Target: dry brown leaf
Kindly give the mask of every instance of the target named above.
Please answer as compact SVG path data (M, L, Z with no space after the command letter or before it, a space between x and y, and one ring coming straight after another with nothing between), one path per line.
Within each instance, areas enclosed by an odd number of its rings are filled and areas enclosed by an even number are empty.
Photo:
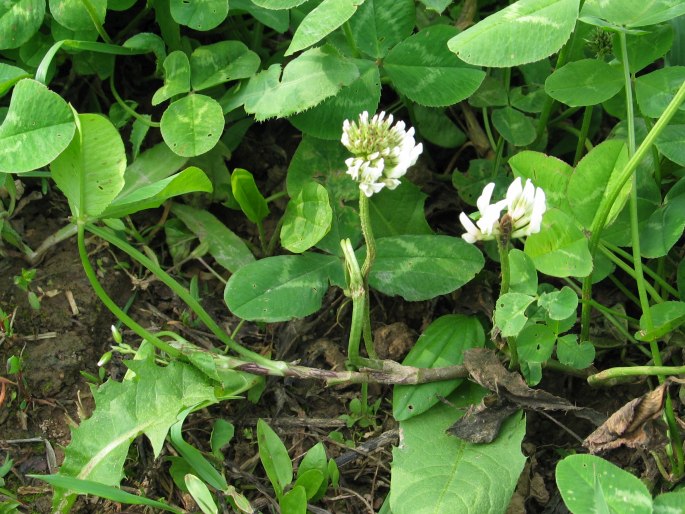
M649 446L653 438L651 432L650 421L659 417L663 408L666 390L671 381L667 380L655 389L638 398L631 400L608 418L604 423L585 439L583 444L592 454L616 448L623 445L632 448L640 448Z

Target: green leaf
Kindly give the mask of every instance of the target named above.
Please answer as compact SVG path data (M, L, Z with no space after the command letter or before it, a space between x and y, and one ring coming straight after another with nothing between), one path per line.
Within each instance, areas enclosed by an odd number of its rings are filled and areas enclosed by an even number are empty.
M440 295L452 292L471 280L482 268L484 264L483 256L476 247L467 243L460 238L445 236L423 235L403 235L378 239L376 260L369 276L369 284L375 289L387 295L398 295L409 301L417 301L430 299Z
M310 469L301 473L298 469L298 476L294 486L294 488L300 487L305 490L306 500L311 500L314 496L318 494L319 489L323 486L326 487L325 478L323 472L317 469Z
M325 449L323 443L319 442L307 451L298 468L298 484L299 482L299 477L310 471L317 471L321 474L322 478L319 488L313 495L309 496L309 501L317 501L325 495L328 485L328 481L329 475L327 458Z
M233 195L248 219L254 223L260 223L269 213L269 209L265 199L258 189L253 176L249 171L241 168L236 168L231 175L231 186Z
M239 41L223 41L218 43L197 47L190 56L191 82L195 91L209 88L229 81L247 78L251 77L259 69L260 59L256 53L248 49L246 45Z
M520 293L532 296L537 293L538 281L537 273L533 260L520 250L512 248L509 252L510 278L509 292L514 293Z
M144 434L149 438L155 458L159 455L170 427L176 422L178 414L187 408L208 402L215 402L214 388L200 372L193 367L174 360L165 367L157 367L151 359L125 361L127 365L135 374L123 382L108 381L93 392L96 407L91 417L85 420L76 428L72 428L72 439L65 451L65 459L60 469L59 476L72 477L84 480L91 480L107 485L118 485L123 476L123 467L130 445L137 436ZM73 499L67 490L57 490L55 496L53 506L67 504Z
M525 325L527 321L527 317L525 316L525 312L529 305L533 303L535 297L525 294L515 292L511 292L500 296L496 303L496 308L493 319L494 323L501 331L503 337L509 337L518 335Z
M30 74L21 68L3 63L0 63L0 98L4 96L17 82L24 78L30 77Z
M636 79L636 98L639 108L643 115L653 118L657 118L661 116L668 105L681 85L685 80L685 66L671 66L673 67L663 68L641 76Z
M685 194L681 194L673 198L666 198L664 204L658 207L640 227L641 255L648 258L664 257L679 240L685 228Z
M435 11L438 14L440 14L452 3L451 0L420 0L426 7L427 9Z
M477 318L460 315L445 315L434 320L417 341L403 361L402 365L423 368L432 368L462 364L464 352L469 348L482 347L485 342L484 330ZM396 385L393 390L393 417L400 422L425 412L448 396L462 383L463 379L450 380L410 386Z
M503 108L492 110L492 122L494 126L506 141L516 146L526 146L532 143L536 137L536 129L532 118L527 116L516 109L507 106Z
M221 266L234 273L242 267L254 262L254 257L242 239L241 239L214 216L204 209L199 209L186 205L174 203L171 209L172 213L180 219L200 240L208 244L210 253Z
M206 484L193 474L187 474L184 478L185 484L190 494L197 504L197 505L204 514L218 514L218 508Z
M76 129L73 112L68 105L61 97L33 79L22 79L14 88L8 111L0 128L0 173L21 173L30 171L48 164L67 148L72 139Z
M415 25L416 15L416 8L414 0L366 0L358 9L356 14L350 19L349 23L354 40L360 50L375 59L384 58L390 49L411 35Z
M578 298L577 293L567 286L564 286L561 290L548 293L543 293L538 299L538 305L546 310L550 318L556 320L564 320L575 313L578 305Z
M483 394L481 389L470 384L461 388L449 398L450 405L439 404L424 414L400 423L401 440L399 446L393 449L390 504L393 514L468 513L498 513L506 511L525 461L520 448L525 431L525 419L519 414L515 414L503 424L499 435L492 443L484 445L468 443L445 432L465 411L468 406L478 403Z
M210 441L210 445L212 450L212 454L216 457L223 460L222 448L228 445L233 438L235 431L235 427L232 423L220 418L214 421Z
M278 10L290 9L297 6L302 4L307 0L253 0L254 3L259 6L267 9Z
M360 74L350 85L343 88L334 96L328 98L314 107L288 118L294 126L308 135L323 139L340 141L343 122L347 119L356 119L359 113L366 111L372 113L377 111L381 93L381 81L378 67L372 61L358 60L357 64Z
M172 103L165 111L161 119L161 130L164 140L174 152L181 156L190 157L200 155L212 149L218 141L223 131L225 122L222 109L218 102L210 97L199 94L191 94Z
M280 235L283 247L294 253L301 253L318 243L328 232L331 227L333 212L329 202L328 194L325 188L316 182L306 184L295 197L289 201L283 216L283 223Z
M538 61L560 50L574 29L579 7L579 0L520 0L486 18L450 40L448 44L449 49L466 62L476 65L492 67L509 67Z
M603 199L609 190L614 188L616 180L628 161L628 152L625 143L621 140L606 140L592 149L579 163L569 179L567 189L567 198L574 216L587 230L591 227L595 216ZM631 191L631 184L628 180L623 187L607 218L607 225L614 221L626 203Z
M679 512L685 504L685 492L681 491L677 491L664 493L654 498L653 507L653 514L675 514Z
M292 482L293 476L293 470L291 461L286 448L278 436L264 420L259 419L257 425L257 434L260 459L268 477L279 499L283 497L283 490ZM304 497L304 505L306 510L306 496L302 488L302 494Z
M668 125L663 130L657 139L655 144L660 152L670 160L681 166L685 166L685 125Z
M126 167L126 158L124 146L118 131L105 116L94 114L82 114L78 116L79 130L67 148L51 164L52 177L59 188L66 196L73 214L79 219L96 218L108 207L124 186L124 174Z
M420 235L433 233L425 218L424 205L427 195L414 185L405 180L393 191L385 189L371 197L369 204L369 208L371 223L373 229L374 237L379 238L398 235L415 234Z
M29 40L38 30L43 22L45 14L45 0L14 0L0 3L0 50L18 48Z
M52 15L59 24L73 31L94 29L94 25L85 3L81 0L49 0L49 8ZM90 0L89 4L92 8L97 20L100 24L104 23L107 7L107 0Z
M237 10L241 10L245 11L254 17L259 22L281 34L288 30L290 17L288 10L283 10L277 11L266 9L257 5L250 0L231 0L230 5L230 9L232 13Z
M523 151L514 155L509 161L515 176L524 179L531 179L534 185L543 189L545 193L548 208L558 208L568 213L572 212L569 206L566 196L567 185L573 171L572 167L560 159L539 152L529 151Z
M212 183L203 171L192 165L181 172L149 185L136 190L126 189L126 193L122 191L109 205L101 215L102 218L118 218L144 210L158 207L167 200L173 197L195 192L212 192Z
M350 156L349 151L340 143L339 139L335 141L326 141L304 135L291 160L287 173L286 184L288 195L292 198L300 192L306 183L315 180L323 184L326 188L332 200L356 200L359 196L359 186L346 172L345 159Z
M597 494L601 494L606 502L608 512L612 514L650 514L652 510L652 499L646 486L636 477L603 459L592 455L570 455L558 462L556 469L556 481L565 504L573 512L598 512L595 508L595 499Z
M545 325L539 324L531 324L524 327L519 333L516 339L517 352L520 359L529 363L542 363L547 361L551 356L553 351L556 338L556 334L551 329Z
M457 33L457 29L447 25L433 25L406 39L392 49L383 62L383 68L387 73L396 89L418 104L433 107L440 107L454 104L468 97L477 90L485 76L483 71L467 65L446 49L446 43Z
M652 324L652 328L648 327L645 313L640 317L640 330L635 336L637 340L648 342L656 341L665 335L673 331L685 322L685 303L678 301L668 301L650 306L650 312Z
M170 4L171 14L174 20L178 23L199 31L207 31L217 27L224 21L228 13L229 4L228 0L194 0L190 1L178 0L170 0Z
M296 486L280 499L279 504L281 512L289 514L306 514L307 510L307 500L305 488L301 486Z
M315 44L346 22L356 11L359 6L364 3L364 0L324 0L306 15L297 28L289 46L285 53L286 57Z
M582 16L594 16L618 25L629 27L645 27L673 19L685 13L685 5L679 0L589 0L583 5Z
M596 105L610 99L620 91L625 84L621 65L613 65L597 59L585 59L568 63L551 74L545 82L545 90L549 96L571 107Z
M351 83L359 77L359 70L354 63L340 55L334 48L326 47L309 49L287 64L281 76L280 65L273 65L250 79L242 95L246 112L254 114L257 122L273 117L286 117L313 107Z
M646 34L635 35L631 34L626 34L626 47L630 73L637 73L657 60L665 55L673 45L674 37L673 27L669 24L664 24L655 26L649 27L650 31ZM620 36L615 32L613 40L613 48L620 48ZM619 62L622 62L622 55L618 51L616 57ZM671 65L678 64L671 61Z
M328 288L329 277L333 272L342 273L342 264L337 257L319 254L307 253L301 255L268 257L243 267L231 276L225 288L224 299L228 307L235 315L247 320L273 322L305 317L321 308L322 299Z
M414 105L414 126L422 138L438 146L445 148L455 148L461 146L466 140L466 136L447 115L444 109L428 108L418 105Z
M174 51L168 55L164 61L164 85L154 93L151 103L155 106L177 95L186 93L190 91L190 64L187 55L181 51Z
M558 359L560 363L576 369L584 369L590 366L594 360L595 356L595 349L591 342L585 341L579 344L577 343L578 336L575 334L568 334L558 338L556 351Z
M528 237L525 243L524 251L534 262L538 271L554 277L584 277L592 273L592 257L589 251L587 238L574 224L572 220L560 210L550 209L544 215L541 231Z

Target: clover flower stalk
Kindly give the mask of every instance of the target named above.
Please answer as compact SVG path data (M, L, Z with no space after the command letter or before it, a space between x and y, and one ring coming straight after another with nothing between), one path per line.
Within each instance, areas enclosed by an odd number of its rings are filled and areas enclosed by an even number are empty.
M400 121L393 125L393 116L382 112L371 117L365 110L356 121L344 120L341 142L353 155L344 161L347 167L346 173L359 184L359 212L362 231L366 245L366 257L361 268L361 274L364 285L365 295L356 301L365 302L364 309L365 313L363 331L364 341L371 357L373 351L368 300L368 275L374 261L376 248L370 220L369 205L369 197L385 188L393 190L400 184L400 180L411 166L415 164L423 149L422 143L416 144L413 127L406 130L404 122Z

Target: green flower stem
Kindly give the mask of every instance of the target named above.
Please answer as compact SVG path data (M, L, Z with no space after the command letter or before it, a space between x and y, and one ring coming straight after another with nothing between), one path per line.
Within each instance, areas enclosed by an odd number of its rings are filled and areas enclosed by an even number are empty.
M81 0L82 4L85 8L98 33L107 44L112 44L112 40L105 31L103 26L99 19L95 8L91 1L92 0Z
M663 376L671 376L685 374L685 366L665 366L658 365L654 366L643 366L621 367L612 368L604 370L596 374L589 376L587 380L589 385L594 386L598 386L613 385L610 383L627 377L644 376L656 376L660 378L663 383Z
M650 267L643 267L644 271L648 275L666 292L675 298L679 298L679 294L677 290L668 283L659 273L655 272ZM615 254L624 259L632 262L633 256L621 248L607 241L602 240L601 245Z
M77 228L77 239L78 249L84 271L94 291L106 307L118 318L143 339L147 340L157 348L172 357L178 357L181 355L180 351L174 348L145 329L124 312L110 297L104 289L98 279L96 274L91 265L89 260L85 243L85 223L79 222Z
M139 114L133 109L121 98L116 89L114 83L114 72L110 77L110 89L116 101L124 111L142 123L152 128L159 128L161 125L161 123L152 121Z
M635 305L639 307L639 300L623 283L623 282L613 275L613 274L609 275L609 280L613 283L615 287L621 291L623 295ZM582 301L586 301L583 298Z
M600 244L598 248L600 252L604 254L610 260L635 280L637 281L638 277L636 270L632 268L622 260L615 255L605 247ZM649 293L657 303L663 303L663 299L652 285L643 280L645 291Z
M492 150L496 151L497 148L492 131L489 120L488 111L486 107L482 107L483 124L486 135Z
M359 204L359 212L362 232L366 245L366 256L363 264L361 268L361 275L368 288L368 276L376 255L376 246L371 224L369 208L369 199L364 193L360 191Z
M609 214L625 183L631 178L637 167L647 154L657 138L672 119L685 99L685 81L666 108L663 114L655 124L618 176L616 181L612 183L612 187L603 198L594 219L591 229L589 247L592 257L596 254L602 232ZM581 341L588 341L591 309L589 304L584 302L581 314ZM583 280L583 300L590 300L592 291L592 283L591 274Z
M508 241L504 241L500 238L497 238L497 244L499 253L501 272L501 276L500 297L509 292L510 280L509 246ZM506 338L510 356L509 368L514 369L518 367L518 356L515 336Z
M579 136L574 159L573 164L574 168L578 163L582 156L583 148L586 142L591 120L592 120L593 106L591 105L586 107L585 106L580 132L580 138Z
M282 376L287 367L287 363L271 360L240 345L226 334L193 296L157 264L132 246L105 229L89 224L87 227L88 231L112 244L143 265L171 289L196 313L198 317L216 337L230 349L249 360L274 371L274 374Z

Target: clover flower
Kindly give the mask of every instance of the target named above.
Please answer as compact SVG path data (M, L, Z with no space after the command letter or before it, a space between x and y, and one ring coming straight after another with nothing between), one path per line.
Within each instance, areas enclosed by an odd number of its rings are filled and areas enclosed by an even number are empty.
M544 192L540 187L536 188L528 178L524 186L520 177L517 177L509 187L505 198L493 204L490 203L495 184L491 182L485 186L481 195L477 201L479 216L475 225L468 215L462 212L459 218L466 231L461 237L469 243L485 240L518 238L540 232L543 214L546 210L546 200ZM506 208L506 213L501 217L501 211Z
M345 160L347 172L359 185L364 194L369 197L386 187L391 190L396 188L400 183L399 179L406 174L408 168L416 162L423 149L422 144L415 144L413 127L406 131L404 122L400 121L393 126L393 116L382 112L373 116L370 121L368 111L363 111L356 122L344 121L341 142L354 156Z

